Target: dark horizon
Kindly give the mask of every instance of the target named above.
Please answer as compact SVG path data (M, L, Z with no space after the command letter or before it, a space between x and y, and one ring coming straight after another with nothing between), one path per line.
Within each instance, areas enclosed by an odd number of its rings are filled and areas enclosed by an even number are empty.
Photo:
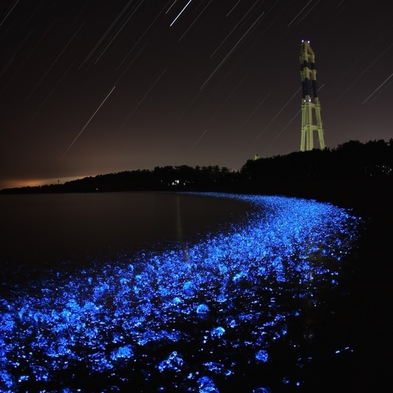
M386 186L386 190L392 185L393 171L393 138L388 141L379 140L363 143L354 140L344 143L333 149L314 149L310 151L298 152L266 158L256 158L247 160L239 171L233 171L226 167L212 166L199 166L191 167L187 165L156 167L152 170L143 169L95 175L61 183L55 183L32 187L10 188L0 190L0 194L35 193L76 193L134 191L189 191L243 193L278 193L286 195L299 196L305 188L317 188L324 191L320 195L325 200L330 197L337 199L335 188L341 189L341 198L345 198L345 194L352 195L354 190L361 184L363 188L369 188L371 192L376 184ZM313 199L319 192L314 192L309 195Z

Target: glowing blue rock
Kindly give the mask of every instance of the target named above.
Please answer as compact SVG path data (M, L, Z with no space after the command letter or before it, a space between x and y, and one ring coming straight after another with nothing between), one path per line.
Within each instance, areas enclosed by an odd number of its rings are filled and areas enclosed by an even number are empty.
M15 385L14 378L6 371L4 370L0 372L0 388L4 387L5 388L10 389L16 386ZM10 392L12 391L10 390L9 390Z
M233 278L232 279L233 282L237 284L238 283L239 283L244 279L246 279L246 274L244 272L240 272L240 273L235 274Z
M225 303L227 301L227 297L226 295L221 293L221 294L218 295L216 299L217 301L217 302L221 303Z
M177 305L181 303L182 303L182 301L180 297L176 297L172 299L172 303L173 305Z
M192 281L186 281L183 286L183 290L186 295L190 296L194 295L195 292L194 287L194 283L193 285Z
M232 374L233 372L222 364L218 362L207 362L202 365L205 366L207 370L216 374L220 374L226 376L228 376Z
M255 356L256 360L260 362L265 363L267 362L269 358L268 353L266 350L259 350L256 354Z
M113 361L117 360L120 358L130 358L134 356L134 353L131 345L125 345L127 346L120 347L115 350L111 352L110 357Z
M271 390L268 388L260 387L256 389L252 392L255 393L271 393Z
M171 370L176 372L180 372L183 365L183 359L179 356L177 351L173 351L168 357L167 359L159 363L158 368L160 372L164 372L166 370Z
M213 380L210 378L206 376L202 376L204 377L199 378L197 382L199 390L199 393L210 393L214 392L215 393L219 393L219 391L216 386Z
M197 314L204 315L210 312L210 311L209 307L205 304L201 303L203 304L199 304L196 310Z
M222 326L212 329L210 333L212 338L219 338L223 336L225 332L225 330Z
M236 319L231 316L228 317L227 316L225 321L228 327L233 328L235 328L238 324L236 320Z

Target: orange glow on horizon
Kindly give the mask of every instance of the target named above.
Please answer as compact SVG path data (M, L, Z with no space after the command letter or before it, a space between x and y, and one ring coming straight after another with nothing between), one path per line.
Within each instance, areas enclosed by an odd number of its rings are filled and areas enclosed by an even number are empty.
M72 176L70 177L53 178L47 179L27 179L9 180L5 181L0 188L1 189L11 188L34 187L42 186L46 185L63 184L68 181L70 181L84 178L86 176Z

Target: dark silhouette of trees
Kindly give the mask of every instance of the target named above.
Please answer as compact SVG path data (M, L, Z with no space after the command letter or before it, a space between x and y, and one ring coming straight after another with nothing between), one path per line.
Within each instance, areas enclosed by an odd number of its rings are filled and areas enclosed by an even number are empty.
M371 177L384 178L392 178L393 158L393 139L388 142L381 140L368 142L364 144L358 141L350 141L340 145L335 149L314 150L303 152L296 152L283 156L278 156L253 160L248 160L241 170L244 179L252 184L261 183L303 182L326 181L363 180Z
M376 140L363 143L353 140L344 143L333 149L315 150L304 152L298 152L266 158L259 158L247 161L239 171L233 171L225 167L213 166L199 166L191 167L187 165L156 167L152 170L134 170L95 176L67 182L63 184L57 184L38 187L27 187L16 189L5 189L0 193L42 193L65 192L98 192L121 191L213 191L246 193L251 192L271 192L282 193L304 186L317 188L326 185L341 188L343 184L368 183L372 181L384 181L391 184L393 177L393 138L388 141Z
M236 177L236 172L234 172L225 167L220 168L219 166L197 166L193 168L186 165L171 167L173 166L155 167L153 171L156 183L160 186L161 189L174 188L185 190L211 191L223 191L224 189L228 190L234 182L234 178Z

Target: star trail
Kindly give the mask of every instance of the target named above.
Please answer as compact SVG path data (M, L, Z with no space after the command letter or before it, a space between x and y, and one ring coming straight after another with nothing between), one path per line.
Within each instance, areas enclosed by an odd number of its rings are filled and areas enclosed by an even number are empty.
M238 171L255 153L264 158L300 150L300 94L299 53L301 39L309 39L316 56L318 85L325 87L320 95L326 143L329 149L350 140L366 141L392 138L392 26L393 6L386 0L375 6L350 0L325 1L321 0L183 0L157 1L149 0L49 1L5 0L0 3L0 96L2 112L0 135L0 188L56 182L68 179L135 169L152 169L156 166L175 165L217 165Z

